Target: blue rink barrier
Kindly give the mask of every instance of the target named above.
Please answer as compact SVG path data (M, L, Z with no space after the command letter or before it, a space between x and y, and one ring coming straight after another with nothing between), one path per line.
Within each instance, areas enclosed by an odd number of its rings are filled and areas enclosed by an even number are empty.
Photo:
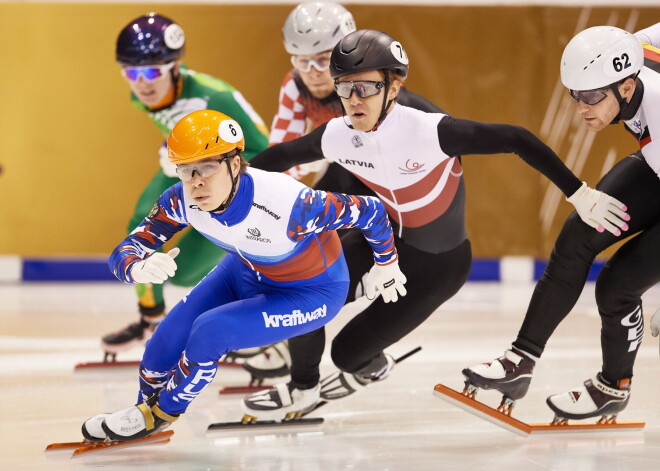
M0 256L0 282L93 282L118 281L110 271L107 264L107 259L84 258L80 259L72 258L32 258L20 259L20 257ZM469 281L495 282L500 281L514 281L521 282L538 280L544 271L547 261L525 257L517 257L489 258L478 258L473 260ZM592 266L588 277L588 281L595 281L605 261L596 261Z

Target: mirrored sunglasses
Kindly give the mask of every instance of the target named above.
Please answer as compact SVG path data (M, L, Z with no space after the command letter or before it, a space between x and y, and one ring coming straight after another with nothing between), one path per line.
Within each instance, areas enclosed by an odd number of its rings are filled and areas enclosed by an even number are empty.
M141 75L146 82L152 82L166 75L174 66L176 62L170 62L170 63L159 65L154 65L135 67L122 67L121 72L125 78L132 82L137 82Z
M177 165L176 172L181 181L188 182L192 180L195 172L203 178L207 178L215 174L220 171L222 167L222 163L227 157L216 160L205 161L201 163L189 164L183 164Z
M610 87L606 88L584 91L569 90L569 93L572 99L577 103L581 101L587 105L595 105L599 103L604 100L607 96L607 92L610 91Z
M291 62L294 67L300 71L306 73L310 71L313 66L317 71L322 72L329 69L330 63L330 54L322 56L318 56L314 58L303 56L291 56Z
M348 81L344 82L335 82L335 90L338 96L345 99L349 99L354 90L358 97L363 98L378 95L386 83L383 81Z

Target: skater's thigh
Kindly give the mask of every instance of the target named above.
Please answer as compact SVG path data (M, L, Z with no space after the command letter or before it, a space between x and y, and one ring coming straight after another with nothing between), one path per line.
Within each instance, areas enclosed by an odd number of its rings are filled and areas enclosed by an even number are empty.
M242 349L267 345L310 332L318 329L334 318L343 305L347 283L343 282L329 283L324 286L289 288L273 290L244 299L239 300L208 310L195 320L185 350L191 358L209 360L218 359L227 352Z
M654 226L632 238L619 248L606 264L599 276L596 285L596 297L601 313L608 314L612 311L628 311L639 304L639 299L643 293L660 281L660 222L657 222ZM628 304L625 308L622 304Z
M397 341L417 327L463 286L469 274L472 260L470 242L466 240L455 249L441 254L432 254L420 251L402 244L399 250L399 263L402 271L407 277L406 289L408 294L394 303L384 303L380 297L345 326L337 337L337 346L353 349L346 344L351 344L362 335L374 335L390 343Z
M170 361L177 361L187 342L193 324L198 317L211 309L233 302L241 297L240 278L242 271L241 263L233 256L227 256L187 295L170 311L160 324L147 344L144 358L148 360L155 358L166 358Z

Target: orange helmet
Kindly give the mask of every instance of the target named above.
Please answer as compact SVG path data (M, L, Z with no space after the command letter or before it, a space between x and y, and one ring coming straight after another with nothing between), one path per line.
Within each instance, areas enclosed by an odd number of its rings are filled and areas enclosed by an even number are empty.
M168 157L173 164L183 164L197 161L227 153L235 149L243 151L245 147L245 141L241 127L237 122L225 114L212 110L200 110L189 114L183 118L174 126L167 139Z

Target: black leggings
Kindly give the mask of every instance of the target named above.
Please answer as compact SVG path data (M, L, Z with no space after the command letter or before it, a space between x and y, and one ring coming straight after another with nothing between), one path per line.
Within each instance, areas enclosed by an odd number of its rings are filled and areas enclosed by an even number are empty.
M606 380L614 382L624 378L631 378L634 363L643 330L643 320L641 308L641 295L660 280L660 180L638 152L622 160L603 177L596 187L626 204L631 218L627 234L638 234L624 243L605 265L596 282L596 300L602 321L601 342L603 357L603 375ZM582 221L574 211L567 219L558 237L547 267L537 284L522 326L514 346L537 356L542 354L547 341L555 329L575 305L583 288L592 262L599 253L621 239L607 232L599 233Z
M407 294L395 303L384 303L379 296L371 305L348 322L333 340L331 354L334 364L342 370L351 373L364 370L383 355L382 351L405 336L421 324L441 305L455 294L467 280L471 266L471 245L467 239L457 247L445 253L433 254L415 249L396 237L395 241L399 254L399 266L408 279L406 284ZM292 359L291 376L293 382L300 387L311 387L319 382L319 365L325 344L325 333L323 328L313 332L288 340ZM356 288L362 277L374 264L372 251L359 230L351 230L342 235L342 245L349 269L350 283L348 302L353 301Z

